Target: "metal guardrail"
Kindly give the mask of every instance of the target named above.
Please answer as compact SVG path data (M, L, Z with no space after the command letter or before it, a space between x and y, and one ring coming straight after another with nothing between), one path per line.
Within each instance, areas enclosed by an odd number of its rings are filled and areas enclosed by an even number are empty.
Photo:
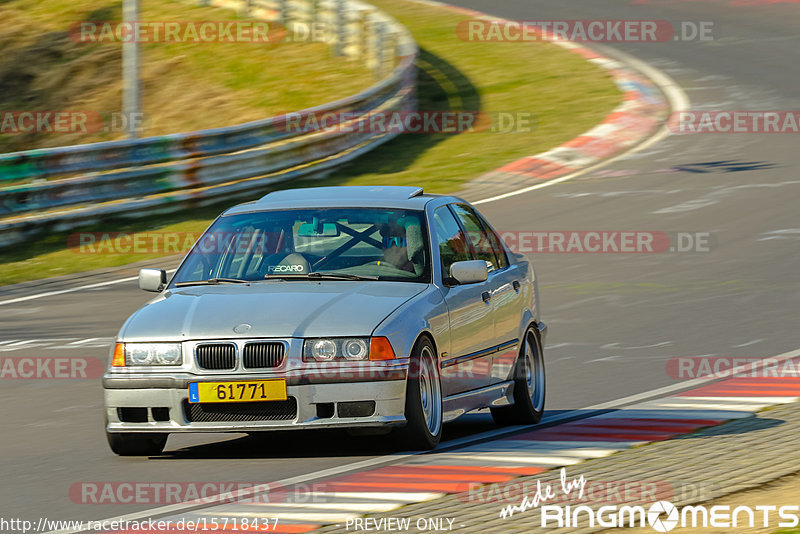
M323 175L397 135L394 131L375 132L357 127L376 112L414 110L415 104L417 47L409 32L390 16L359 0L201 0L201 3L232 8L253 17L279 22L293 34L313 36L331 45L333 52L365 62L379 81L363 92L337 101L297 112L304 117L329 113L347 117L346 128L341 124L326 130L307 131L286 126L286 116L269 118L235 126L146 138L0 154L0 243L0 247L18 243L45 229L61 231L102 220L109 216L140 216L174 209L179 205L199 206L237 197L252 196L266 185L299 177Z

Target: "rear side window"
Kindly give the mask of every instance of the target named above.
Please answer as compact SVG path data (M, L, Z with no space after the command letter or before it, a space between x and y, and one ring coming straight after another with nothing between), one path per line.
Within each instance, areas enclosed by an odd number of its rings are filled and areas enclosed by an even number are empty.
M464 234L453 215L445 205L435 210L433 216L433 232L436 244L439 250L442 271L445 278L450 276L450 266L455 262L468 260L470 259L468 243Z
M502 269L508 266L508 261L505 248L502 243L500 236L491 228L486 220L479 214L477 214L478 217L485 229L488 236L497 261L498 268Z

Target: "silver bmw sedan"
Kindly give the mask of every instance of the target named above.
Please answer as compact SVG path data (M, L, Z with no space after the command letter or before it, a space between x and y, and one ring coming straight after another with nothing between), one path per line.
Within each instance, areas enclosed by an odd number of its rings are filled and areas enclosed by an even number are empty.
M429 449L439 444L443 424L473 410L488 408L497 424L537 423L543 414L545 394L543 347L546 328L540 319L535 273L526 257L511 252L482 215L468 203L456 197L426 194L418 187L326 187L279 191L224 211L194 245L169 281L165 270L143 269L138 276L141 289L159 293L124 323L111 350L109 367L103 378L107 438L112 450L119 455L154 455L162 452L170 432L257 432L288 429L345 428L362 432L392 432L407 449Z

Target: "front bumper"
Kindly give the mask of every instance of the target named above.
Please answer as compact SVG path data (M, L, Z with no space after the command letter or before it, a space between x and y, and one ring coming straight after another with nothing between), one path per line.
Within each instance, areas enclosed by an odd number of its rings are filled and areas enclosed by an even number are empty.
M103 379L107 432L143 432L166 433L193 432L232 432L324 428L362 428L405 425L405 395L406 387L405 372L391 372L377 380L337 381L333 377L321 382L308 383L303 379L287 379L287 396L296 401L296 413L291 417L278 420L196 421L189 413L188 384L192 382L254 380L261 378L282 378L273 375L261 377L230 374L197 377L183 374L151 376L121 376L108 372ZM374 411L369 415L349 416L341 403L364 403L374 401ZM140 416L133 422L123 415L134 409ZM270 402L264 402L255 407L269 409ZM237 402L225 405L235 411Z

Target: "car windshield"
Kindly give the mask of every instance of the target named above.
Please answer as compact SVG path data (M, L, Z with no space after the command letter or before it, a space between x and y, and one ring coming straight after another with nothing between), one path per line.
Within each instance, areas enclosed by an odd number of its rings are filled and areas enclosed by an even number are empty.
M423 212L407 210L360 208L309 209L261 211L222 216L198 240L173 278L171 287L208 283L214 284L263 281L269 279L340 279L430 282L430 274L427 235Z

